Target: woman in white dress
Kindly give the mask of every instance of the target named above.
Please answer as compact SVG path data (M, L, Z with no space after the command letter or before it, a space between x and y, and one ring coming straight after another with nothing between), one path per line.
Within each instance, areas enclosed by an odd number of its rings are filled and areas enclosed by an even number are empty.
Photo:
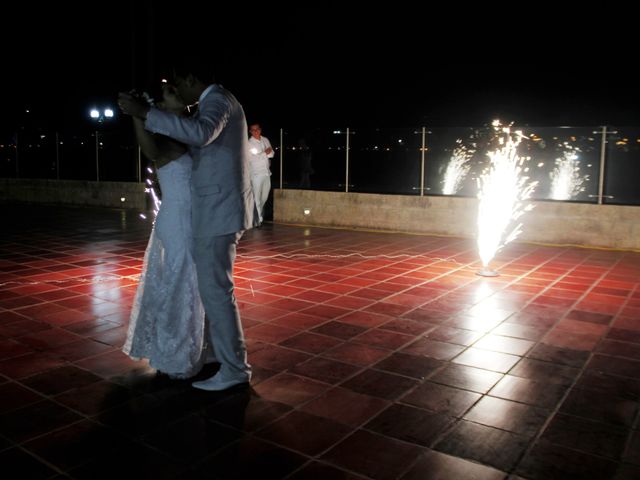
M185 146L167 137L153 134L145 130L143 121L133 116L136 137L144 154L154 161L162 194L162 200L145 253L142 272L132 308L127 337L122 350L134 359L147 358L150 366L171 377L180 379L192 377L200 371L207 355L206 350L204 309L199 294L195 266L192 255L191 202L190 180L193 162ZM171 87L164 87L161 107L178 113L184 111L185 107Z

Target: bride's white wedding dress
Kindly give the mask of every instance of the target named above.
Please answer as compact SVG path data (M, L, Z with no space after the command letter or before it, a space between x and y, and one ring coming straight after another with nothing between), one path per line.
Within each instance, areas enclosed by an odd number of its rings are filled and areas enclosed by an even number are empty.
M197 277L192 254L191 204L190 182L192 161L187 153L160 168L157 172L162 192L162 202L150 236L144 259L142 272L132 308L127 338L122 350L134 359L147 358L150 366L174 378L190 378L200 371L205 359L205 334L204 309L198 291Z

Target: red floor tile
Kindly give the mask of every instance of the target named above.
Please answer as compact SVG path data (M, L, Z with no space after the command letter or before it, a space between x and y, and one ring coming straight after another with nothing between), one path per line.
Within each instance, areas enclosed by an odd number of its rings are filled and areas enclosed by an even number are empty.
M489 279L476 276L478 265L474 240L266 224L246 233L240 243L234 276L253 372L252 386L220 393L196 391L188 381L172 381L158 374L143 360L135 363L121 352L150 225L128 211L15 205L8 210L0 258L0 463L27 476L83 478L121 474L174 478L212 474L248 479L267 472L273 478L462 478L532 480L552 478L632 478L639 475L637 417L640 410L640 258L639 253L511 243L494 259L501 276ZM198 379L214 374L215 365L207 365Z

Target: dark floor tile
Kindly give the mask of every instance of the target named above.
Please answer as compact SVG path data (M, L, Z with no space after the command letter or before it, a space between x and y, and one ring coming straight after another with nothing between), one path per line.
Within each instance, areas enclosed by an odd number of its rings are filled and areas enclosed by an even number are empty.
M98 342L91 339L83 339L77 342L70 343L49 349L47 352L51 356L72 362L93 356L108 352L114 348L113 346Z
M401 480L445 480L454 479L493 480L503 480L507 473L477 463L434 451L427 451L406 474L401 477Z
M578 389L574 389L568 395L560 408L561 412L603 422L630 427L637 412L639 405L637 401L626 400L621 398L612 397L610 394Z
M587 369L599 371L610 374L640 379L640 361L595 354L587 364Z
M383 480L396 478L406 470L407 466L414 462L423 451L422 448L365 431L359 430L347 438L323 455L322 459L355 472L377 479Z
M374 365L373 368L411 377L418 379L424 379L445 364L438 360L432 358L401 353L395 353Z
M613 480L636 480L640 478L640 468L633 465L623 464L619 466L615 476L614 475Z
M297 350L301 350L307 353L314 354L321 353L342 343L342 340L332 337L305 332L303 332L298 335L287 339L279 343L282 346Z
M473 344L475 348L521 356L526 354L535 343L528 340L493 334L488 334Z
M563 397L568 387L561 384L550 384L525 378L507 375L490 390L489 395L505 399L553 410Z
M32 353L0 361L0 373L14 379L20 379L25 377L57 368L65 364L62 360L50 357L42 353Z
M578 375L580 370L572 367L526 358L524 358L513 368L509 372L510 375L526 378L537 381L555 384L570 385Z
M236 440L242 435L240 432L211 421L202 416L196 415L190 415L186 417L168 425L162 426L142 438L142 442L176 460L191 463L198 461L222 448Z
M434 328L434 325L405 318L395 318L383 324L378 328L388 330L413 336L418 336Z
M527 479L536 480L547 480L551 479L566 480L599 480L613 478L619 464L605 458L586 454L555 445L541 442L534 446L517 468L516 472Z
M360 343L385 349L394 350L403 346L411 342L414 338L413 336L382 329L383 328L373 328L353 338L351 342Z
M634 343L640 343L640 330L632 330L617 328L611 328L607 333L606 337L616 340Z
M444 342L434 341L424 337L422 337L402 349L402 353L414 355L420 355L444 361L450 360L464 350L462 346Z
M169 423L177 418L173 415L168 415L163 406L163 402L150 394L135 397L120 405L100 412L96 415L95 420L118 431L123 432L135 437L149 432L164 424Z
M582 367L589 357L589 352L577 350L573 350L540 343L525 355L528 357L539 360L578 368Z
M44 400L18 409L15 409L0 415L0 433L15 442L23 442L51 431L74 423L82 418L68 409L48 400Z
M634 464L640 466L640 429L632 431L630 440L625 453L624 454L624 460Z
M349 342L345 342L330 350L323 353L322 355L336 360L361 366L369 366L375 363L381 359L389 355L389 350L379 348L361 344Z
M464 417L464 419L479 423L488 426L498 428L519 434L524 436L531 437L535 435L548 416L548 411L522 404L510 401L487 396L482 398Z
M265 428L257 432L257 436L292 450L298 451L304 454L312 456L320 454L352 432L352 428L329 419L298 411L293 411Z
M16 475L12 478L33 480L44 479L48 479L55 475L56 471L35 457L16 447L0 452L0 464L2 467L4 475Z
M511 337L520 338L533 341L538 341L544 336L547 331L547 329L543 327L539 327L515 324L516 323L503 323L494 329L492 333Z
M622 455L629 430L625 428L569 415L557 413L545 429L540 439L554 444L595 455L605 456L618 461Z
M72 409L80 412L86 415L93 416L99 413L127 402L139 393L108 381L101 381L76 389L70 390L56 396L56 402L60 403Z
M363 428L374 431L380 434L423 446L430 446L440 435L447 426L452 423L453 418L440 414L400 404L394 404L365 425Z
M42 374L34 375L22 381L24 385L45 395L56 395L62 392L76 388L84 387L103 379L85 370L83 370L71 365L67 365L60 368L54 369Z
M361 476L350 473L330 465L314 461L305 466L290 477L286 477L290 480L362 480Z
M292 406L297 406L310 400L316 397L329 388L328 384L316 381L309 378L288 374L280 374L264 381L255 386L255 391L263 398L270 401L282 403Z
M253 437L244 437L239 442L233 443L198 465L193 469L195 478L210 478L213 474L215 479L226 480L243 480L257 477L271 480L282 479L299 468L307 461L306 457Z
M346 340L359 334L365 331L366 328L355 325L345 323L336 321L330 321L311 330L311 332L338 338L344 340Z
M447 364L447 366L430 377L430 381L450 386L482 393L486 393L504 376L502 374L468 366L452 364Z
M453 456L471 459L483 464L491 466L504 471L511 471L525 451L529 443L529 438L514 433L465 421L461 421L436 445L434 449Z
M640 360L640 344L631 343L627 342L608 339L604 339L596 347L595 351L601 354L618 357L622 357L633 360Z
M73 479L82 480L110 480L116 478L120 478L124 475L130 478L151 478L159 480L166 480L186 477L181 474L185 471L185 466L146 446L134 442L125 447L97 457L79 467L73 469L68 472Z
M415 380L374 370L368 369L343 383L341 386L360 393L390 400L394 400L401 396L418 383Z
M285 404L269 401L261 398L248 390L241 390L224 396L223 398L204 409L203 414L205 417L238 430L246 432L250 432L264 427L289 412L293 408Z
M514 355L504 353L496 352L473 348L469 348L452 360L454 363L494 371L500 373L507 373L521 358Z
M427 381L419 386L410 393L402 398L401 401L409 404L435 412L445 414L449 416L462 416L481 396L479 394L434 383Z
M585 370L574 386L577 388L597 392L614 397L634 401L640 398L640 379L631 378L605 374L597 370Z
M482 337L482 333L477 332L473 332L470 330L465 330L461 328L456 328L446 325L442 325L430 331L424 337L440 342L452 343L458 345L468 346L477 340Z
M301 410L322 417L331 419L349 426L358 426L367 421L389 405L389 402L380 398L362 394L341 387L337 387L332 389L301 407Z
M307 354L289 349L271 345L269 345L264 348L251 354L251 364L263 368L265 368L276 371L284 371L311 358L311 356Z
M0 338L0 360L10 359L8 358L16 357L30 353L33 353L34 349L26 345L15 340L9 339L4 339Z
M600 313L577 310L573 310L569 312L566 318L568 319L575 320L592 323L608 325L611 321L614 316Z
M297 365L290 372L311 378L323 382L330 384L335 384L340 382L353 375L361 369L360 367L320 357L315 357L305 362Z
M19 408L44 399L42 396L28 389L17 383L11 382L7 382L0 385L0 414L14 409Z
M74 424L39 437L24 444L23 448L48 462L63 471L83 464L98 456L107 454L115 449L124 447L130 443L126 438L103 426L87 420L84 420Z

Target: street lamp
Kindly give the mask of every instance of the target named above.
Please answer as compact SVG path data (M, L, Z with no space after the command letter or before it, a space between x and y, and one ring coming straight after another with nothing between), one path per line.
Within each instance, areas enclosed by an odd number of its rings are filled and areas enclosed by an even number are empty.
M91 109L90 114L91 119L98 122L99 124L105 121L114 117L114 111L111 107L107 107L101 110L95 108ZM95 140L96 162L96 181L99 181L99 144L100 146L99 137L99 132L96 127L95 134Z

